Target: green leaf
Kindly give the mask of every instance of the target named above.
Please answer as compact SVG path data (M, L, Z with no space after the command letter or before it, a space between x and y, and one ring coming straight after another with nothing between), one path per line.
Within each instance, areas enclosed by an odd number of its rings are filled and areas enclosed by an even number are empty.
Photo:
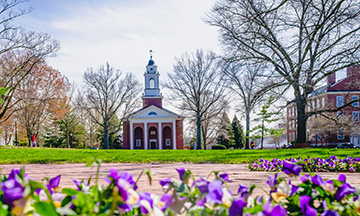
M44 187L42 183L36 181L30 180L29 179L29 184L32 190L40 189L44 189Z
M256 214L259 212L263 211L263 209L262 205L258 205L248 210L247 212L251 214L251 215Z
M71 209L62 207L60 207L56 209L57 213L58 213L62 215L76 215L78 214Z
M67 195L72 196L76 195L79 191L78 191L74 189L68 188L64 188L63 190L62 188L62 193L66 194Z
M145 170L146 175L147 175L149 180L149 184L152 185L152 178L150 170Z
M41 215L42 216L57 216L59 215L56 211L55 207L50 203L46 202L38 202L33 205L37 213Z
M176 192L181 193L188 193L190 190L188 185L183 182L179 180L173 180L172 183L172 185L176 191Z

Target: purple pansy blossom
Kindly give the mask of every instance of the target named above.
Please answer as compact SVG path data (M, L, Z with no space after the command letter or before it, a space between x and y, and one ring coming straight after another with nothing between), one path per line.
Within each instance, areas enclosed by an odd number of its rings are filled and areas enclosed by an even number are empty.
M340 216L336 211L330 210L328 210L324 212L319 216Z
M4 195L4 200L6 204L11 205L12 205L14 201L22 198L23 196L24 191L24 187L14 178L10 178L4 182L1 182L1 189Z
M15 201L22 198L23 196L24 190L24 186L18 181L22 181L21 180L20 176L21 170L18 170L12 169L6 181L0 183L0 190L2 190L4 197L4 202L7 204L12 205L14 201ZM27 174L24 174L24 180L28 180Z
M317 216L317 212L316 209L315 209L309 205L309 203L311 199L311 197L306 195L302 195L304 196L300 196L299 201L301 210L304 215L309 216Z
M340 174L338 177L338 180L342 182L346 182L346 176L344 174Z
M221 204L222 202L223 191L222 188L222 181L218 180L216 180L214 181L209 183L208 187L209 191L207 195L205 196L207 200L214 203Z
M340 201L348 195L354 193L356 191L355 188L351 187L348 183L345 183L339 187L338 188L336 192L335 197L338 201Z
M294 164L286 162L287 161L283 161L283 170L287 175L292 176L299 176L301 169L300 167Z
M197 188L198 188L201 193L208 193L209 191L208 186L210 182L205 179L201 176L200 175L200 180L196 180L196 183L195 184Z
M243 198L236 198L238 199L234 199L230 208L229 209L229 216L242 216L243 214L243 209L247 204Z
M271 189L271 192L276 192L276 186L278 182L277 179L278 174L275 174L275 176L269 175L269 181L268 179L267 183Z
M325 183L325 182L320 175L314 175L316 176L312 176L311 179L314 184L318 186L319 186Z
M171 178L169 177L170 178L163 179L159 181L159 182L162 187L167 187L168 188L170 186L171 182Z
M271 202L268 202L263 205L263 207L264 211L262 212L263 216L286 216L287 214L287 210L281 205L277 205L273 207L271 207Z
M141 213L146 215L147 214L148 214L150 210L152 210L154 206L153 205L153 199L151 198L151 194L149 193L139 193L140 199L138 202L138 203L140 206Z
M173 196L167 193L164 193L160 200L160 201L165 204L161 207L162 212L163 211L164 211L169 207L175 202L175 198L173 198Z
M176 169L179 174L179 177L181 181L185 181L184 176L184 175L186 171L184 167L178 169Z
M48 182L47 186L48 189L51 195L52 194L54 193L53 189L54 189L58 187L59 187L61 175L59 175L49 180L49 184Z
M231 182L233 181L229 179L228 173L223 173L225 174L220 174L219 177L223 180L227 182Z
M104 178L108 183L112 183L110 182L112 181L107 177L111 177L114 181L115 181L116 185L120 178L128 182L131 187L135 190L137 189L137 186L134 180L133 181L133 176L129 173L125 172L117 173L119 172L115 169L110 169L109 174L109 176Z
M239 196L245 198L243 199L247 199L250 194L249 192L249 188L246 186L242 184L239 184L239 187L238 192Z

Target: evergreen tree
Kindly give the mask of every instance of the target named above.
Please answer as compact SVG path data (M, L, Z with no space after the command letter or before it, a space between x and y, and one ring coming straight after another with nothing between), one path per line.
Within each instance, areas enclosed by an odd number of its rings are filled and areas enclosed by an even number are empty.
M235 145L234 140L230 138L234 135L232 135L231 124L230 120L227 115L226 112L223 112L221 117L220 122L217 139L217 142L218 144L226 146L228 148Z
M245 137L244 133L243 128L236 116L235 114L234 117L232 121L231 128L231 139L234 144L234 148L239 149L244 147L245 141Z

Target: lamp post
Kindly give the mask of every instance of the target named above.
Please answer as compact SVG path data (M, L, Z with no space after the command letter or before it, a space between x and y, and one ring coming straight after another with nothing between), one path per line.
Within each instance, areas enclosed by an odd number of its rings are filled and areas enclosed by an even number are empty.
M18 146L17 135L17 120L15 120L15 145Z

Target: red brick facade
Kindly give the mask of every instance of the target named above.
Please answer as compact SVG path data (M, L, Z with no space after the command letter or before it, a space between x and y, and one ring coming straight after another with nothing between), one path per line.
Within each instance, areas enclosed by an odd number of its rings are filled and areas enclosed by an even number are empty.
M345 104L357 98L360 98L360 66L347 67L347 77L335 83L335 73L330 75L327 80L327 85L315 90L313 94L311 94L308 100L308 104L304 110L307 112L331 108L336 108ZM329 134L326 139L320 134L312 134L312 132L308 130L308 140L311 144L318 145L325 142L331 146L335 146L340 143L351 142L350 137L355 137L356 142L359 140L354 135L343 133L340 131L336 134ZM297 115L295 102L287 106L287 136L288 142L296 140L297 134ZM341 110L342 113L338 112L337 114L352 117L357 115L359 118L359 103L355 103L352 105L348 106ZM309 117L306 121L309 123L317 121L317 119L322 118L318 113ZM357 118L353 118L354 122L358 122Z

